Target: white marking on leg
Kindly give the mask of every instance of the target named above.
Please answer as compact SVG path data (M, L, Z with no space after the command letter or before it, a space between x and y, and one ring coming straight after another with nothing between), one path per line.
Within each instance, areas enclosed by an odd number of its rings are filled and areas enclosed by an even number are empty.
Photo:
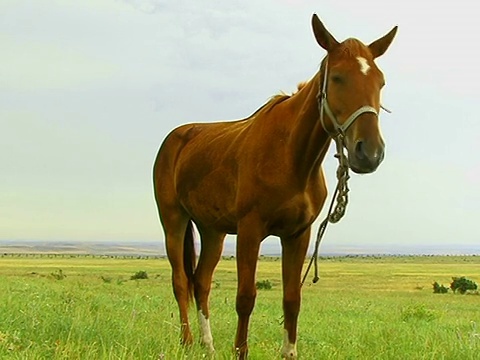
M359 56L358 58L357 56L357 61L359 62L360 66L360 71L365 75L367 75L370 68L370 66L368 63L367 59L364 58Z
M211 353L215 352L215 350L213 344L213 338L211 332L210 323L208 318L206 318L201 310L198 311L198 316L199 324L201 332L201 338L203 343L206 347Z
M282 357L286 359L293 360L297 359L297 354L296 343L290 343L289 340L288 332L285 328L284 331L284 341L282 351Z

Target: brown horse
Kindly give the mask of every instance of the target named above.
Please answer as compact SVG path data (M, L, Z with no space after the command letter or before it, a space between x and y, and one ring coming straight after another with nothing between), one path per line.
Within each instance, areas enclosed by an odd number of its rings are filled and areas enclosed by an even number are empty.
M236 252L238 284L236 302L238 318L235 345L239 358L244 359L247 355L247 336L249 320L256 298L255 273L261 242L268 234L281 238L282 256L284 330L284 343L281 356L296 360L297 322L301 299L300 278L310 239L311 225L320 213L327 194L325 179L321 165L332 138L342 136L348 155L349 166L355 173L372 173L384 158L384 143L379 128L380 92L384 84L384 76L373 60L386 52L396 33L396 26L386 35L367 46L355 39L348 39L340 43L329 33L315 13L312 18L313 31L318 44L328 52L318 72L293 95L277 95L247 119L229 122L185 124L172 131L163 142L156 159L153 172L155 196L165 235L167 253L172 269L173 292L179 305L182 342L187 344L193 341L188 318L188 303L194 297L197 307L202 341L209 351L214 351L210 325L209 298L213 272L221 256L225 234L237 234ZM201 235L201 249L197 266L193 240L193 222Z

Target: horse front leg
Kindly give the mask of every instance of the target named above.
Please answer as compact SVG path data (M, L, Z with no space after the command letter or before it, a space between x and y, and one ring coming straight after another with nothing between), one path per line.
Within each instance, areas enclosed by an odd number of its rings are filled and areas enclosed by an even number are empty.
M235 342L235 348L238 359L246 359L248 354L248 347L247 342L249 319L254 307L256 295L255 276L261 240L265 236L261 230L261 227L250 221L243 221L238 227L236 260L237 262L237 275L238 281L236 301L236 309L238 317L238 321Z
M283 288L284 333L284 343L282 349L282 357L291 360L297 359L297 351L296 347L297 339L297 322L300 309L301 297L301 276L303 264L306 256L310 237L310 227L300 235L292 238L281 238L282 248L282 266Z

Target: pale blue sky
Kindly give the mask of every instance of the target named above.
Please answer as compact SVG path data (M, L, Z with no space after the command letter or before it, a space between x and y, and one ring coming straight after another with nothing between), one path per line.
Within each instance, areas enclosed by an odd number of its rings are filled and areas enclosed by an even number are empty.
M152 193L151 168L159 145L170 129L187 122L243 118L252 113L271 96L281 91L293 92L297 83L309 79L316 71L325 52L315 43L310 26L310 17L315 11L338 40L356 37L368 43L383 35L395 25L400 25L397 37L390 49L378 62L387 77L382 102L394 112L382 115L382 128L386 143L386 159L376 173L366 176L352 175L350 201L345 219L328 229L325 243L346 246L350 244L435 244L452 246L478 243L477 228L480 212L480 123L478 112L480 85L478 34L479 7L472 1L294 1L230 1L156 0L106 1L1 0L0 5L0 40L2 56L0 62L0 240L163 240ZM335 161L330 153L325 163L331 189L334 185Z

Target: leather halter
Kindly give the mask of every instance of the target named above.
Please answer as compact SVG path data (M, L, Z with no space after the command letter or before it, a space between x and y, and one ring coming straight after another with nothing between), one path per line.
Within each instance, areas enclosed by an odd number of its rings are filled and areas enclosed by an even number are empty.
M351 114L343 124L339 122L333 113L328 103L326 89L327 89L328 69L328 56L325 61L324 72L324 76L322 86L317 96L319 103L320 120L323 128L329 134L334 138L340 135L344 136L346 131L353 123L359 116L365 113L372 113L378 116L378 111L371 106L367 105L361 107ZM330 119L334 127L335 132L333 133L329 131L325 125L324 120L324 111Z

